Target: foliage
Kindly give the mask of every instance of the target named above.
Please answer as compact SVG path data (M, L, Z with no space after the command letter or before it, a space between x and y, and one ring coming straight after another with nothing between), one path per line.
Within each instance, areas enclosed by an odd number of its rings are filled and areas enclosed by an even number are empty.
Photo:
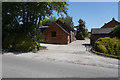
M63 15L60 13L64 12L63 13L67 14L67 13L66 9L67 10L66 6L69 5L65 2L33 2L35 3L31 2L19 2L11 3L3 2L2 7L2 12L3 10L2 14L3 20L2 22L3 28L7 28L10 32L11 31L13 30L17 32L20 31L19 28L23 27L22 30L22 32L31 32L31 29L32 31L34 27L38 28L40 24L40 22L43 18L44 19L45 16L49 16L53 14L53 10L55 10L57 13ZM20 26L19 26L20 24L19 23L23 24ZM15 30L18 29L17 31ZM31 28L32 26L32 30ZM3 32L4 34L4 31Z
M40 49L46 49L48 47L42 46L40 46Z
M115 26L111 32L111 34L112 34L116 37L120 38L120 25L116 25L118 26Z
M100 44L96 42L95 46L95 50L102 53L106 53L107 51L106 47L105 46Z
M36 45L44 40L43 36L40 30L41 29L38 29L34 28L32 32L31 31L32 35L30 33L31 37L31 38Z
M12 33L16 33L17 34L22 33L29 34L29 35L33 40L36 44L36 41L38 44L39 40L39 37L41 37L39 34L40 30L39 32L39 26L42 24L40 24L43 19L47 16L49 16L53 14L53 11L56 11L58 15L62 15L62 13L67 14L67 10L66 6L69 5L65 2L16 2L12 3L4 2L2 4L2 24L3 28L2 26L3 31L2 29L3 34L2 35L3 37L2 38L4 42L4 39ZM4 44L5 43L1 44L4 45ZM4 47L3 48L4 50Z
M84 36L83 36L82 32L78 32L77 30L76 39L79 40L84 40Z
M63 17L59 17L58 20L60 20L63 24L65 22L65 18Z
M73 20L73 18L67 15L65 18L65 23L72 27L74 27Z
M64 23L64 22L69 25L69 26L74 27L73 20L73 18L68 15L65 16L67 17L62 17L58 18L60 21Z
M32 39L26 34L19 34L11 33L10 35L5 38L3 42L4 44L4 48L8 50L9 51L20 51L24 52L31 51L36 51L37 50L37 46L33 43Z
M59 20L64 23L64 22L69 25L69 26L74 27L72 19L73 18L67 15L66 17L59 17L58 20ZM56 17L52 17L52 15L50 18L46 18L41 21L42 22L42 26L49 26L51 23L56 21L57 20Z
M49 19L47 18L43 19L42 22L42 26L50 26L50 24L53 24L51 23L56 21L56 18L54 17L50 17Z
M76 39L80 40L84 40L86 36L87 38L88 34L88 31L85 26L85 22L81 19L79 19L78 23L79 21L79 26L76 26L77 30Z
M106 38L100 38L96 41L94 46L95 50L96 51L101 52L107 54L120 56L120 40L116 38L104 37Z
M88 32L88 36L86 37L90 38L91 36L91 32Z

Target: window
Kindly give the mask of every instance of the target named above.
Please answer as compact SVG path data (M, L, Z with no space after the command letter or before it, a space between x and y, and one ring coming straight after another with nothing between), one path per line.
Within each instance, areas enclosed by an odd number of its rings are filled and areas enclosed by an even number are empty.
M51 33L51 37L56 37L56 32L54 31L52 32Z

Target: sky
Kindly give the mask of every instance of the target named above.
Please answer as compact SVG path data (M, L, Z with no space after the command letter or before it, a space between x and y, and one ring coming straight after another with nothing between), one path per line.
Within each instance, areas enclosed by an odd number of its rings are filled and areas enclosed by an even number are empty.
M70 2L68 7L68 15L72 17L73 17L73 21L75 26L78 25L78 21L80 18L84 20L86 24L86 28L87 27L90 32L91 30L91 28L98 28L103 27L101 26L105 24L103 23L106 23L110 21L113 17L118 21L118 3L116 2Z
M118 7L118 19L120 22L120 2L119 0Z
M80 18L84 20L86 24L85 24L89 32L90 30L91 32L91 28L99 28L103 26L105 22L106 23L110 21L111 19L112 21L113 16L118 22L118 2L68 2L69 6L68 7L68 15L73 18L74 26L77 26L78 25L78 21Z

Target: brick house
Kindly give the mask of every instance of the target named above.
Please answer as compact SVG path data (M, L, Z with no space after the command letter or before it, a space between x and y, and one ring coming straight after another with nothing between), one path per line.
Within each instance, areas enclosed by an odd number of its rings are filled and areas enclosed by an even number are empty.
M46 28L47 30L48 26L40 26L39 28L41 33L43 33L45 30Z
M45 37L45 42L48 43L54 43L63 44L67 44L75 40L75 30L71 27L65 23L60 22L62 21L57 20L56 22L52 22L52 24L46 29L45 30L43 33L44 39Z
M111 31L115 26L120 24L120 23L113 18L110 22L106 23L100 28L92 28L91 31L91 44L94 45L95 41L99 38L108 37L112 37L114 36L110 34Z

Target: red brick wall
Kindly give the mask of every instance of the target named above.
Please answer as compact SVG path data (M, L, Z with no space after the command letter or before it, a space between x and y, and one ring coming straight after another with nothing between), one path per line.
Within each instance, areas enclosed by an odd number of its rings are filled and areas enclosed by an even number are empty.
M44 32L43 34L45 39L45 42L48 43L56 43L65 44L69 43L69 39L70 39L68 34L65 32L59 27L54 23L52 23ZM56 32L56 37L51 37L51 32L54 31Z
M120 24L120 23L113 19L113 20L109 22L102 27L100 28L111 28L115 27L115 26Z
M91 44L93 45L97 39L107 37L114 37L112 35L108 34L92 34L91 37Z
M91 34L91 44L94 45L94 43L98 38L109 37L115 37L109 34ZM119 24L120 24L119 22L117 22L113 17L113 19L102 27L100 28L112 28Z

